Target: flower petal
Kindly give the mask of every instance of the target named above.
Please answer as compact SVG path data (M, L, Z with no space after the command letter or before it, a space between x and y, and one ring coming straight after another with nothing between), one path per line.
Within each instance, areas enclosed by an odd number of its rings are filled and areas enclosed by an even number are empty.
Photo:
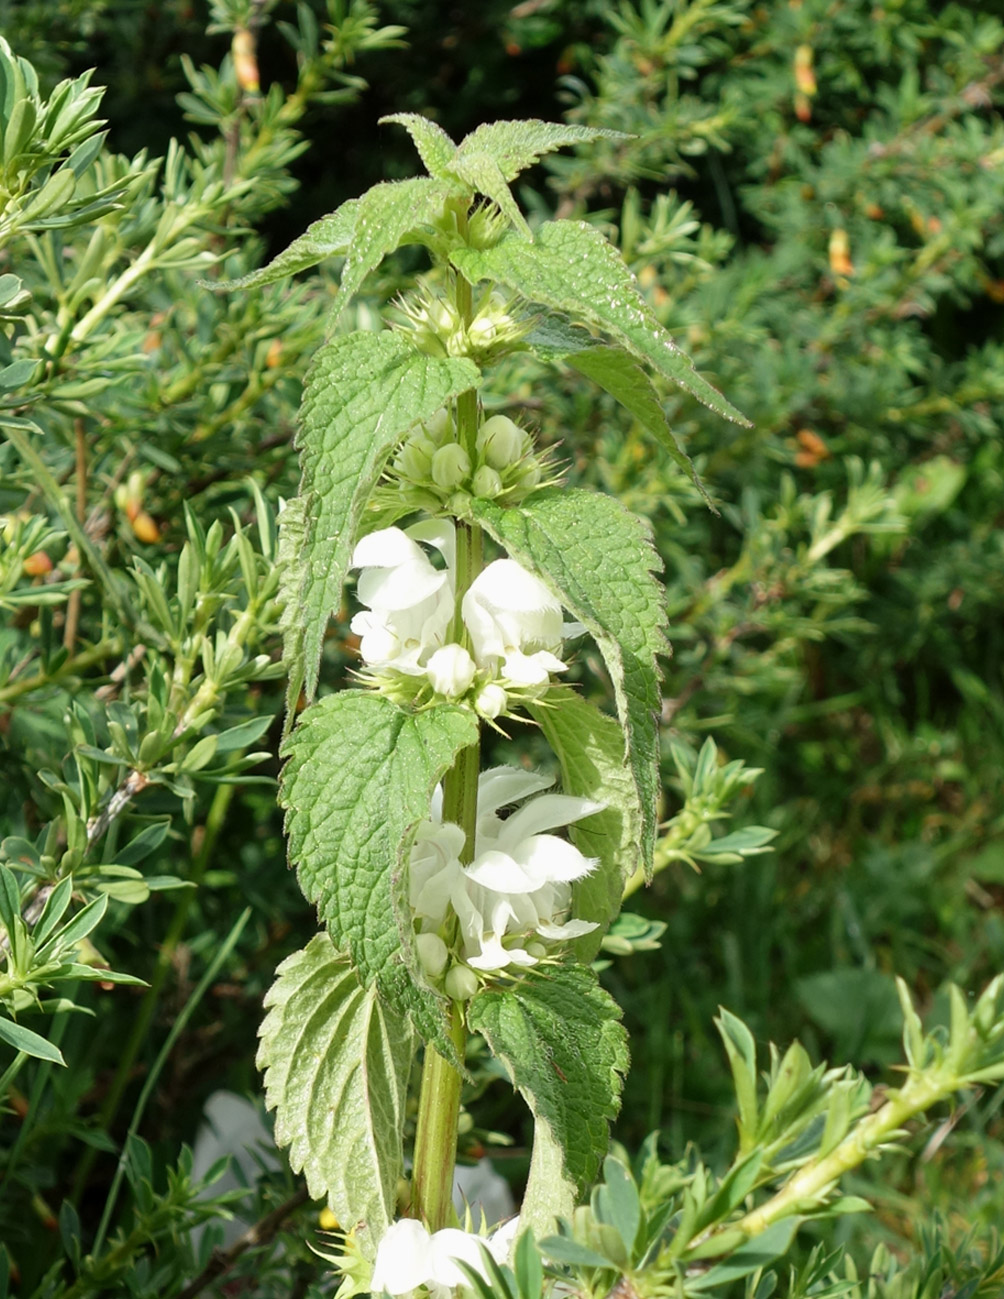
M582 878L590 873L598 863L598 859L587 858L572 845L555 836L542 834L529 837L512 850L513 855L529 877L535 877L546 883L569 882Z
M482 1244L488 1245L481 1237L455 1228L446 1228L434 1233L431 1239L432 1269L431 1278L434 1282L452 1288L460 1286L470 1287L469 1277L458 1265L458 1260L466 1262L484 1277L486 1270L482 1252Z
M535 834L569 825L604 809L605 804L571 795L557 794L546 794L532 800L516 811L505 822L500 841L507 848L512 848L521 840Z
M479 776L478 795L478 814L492 813L503 807L521 800L553 785L555 777L506 766L499 766L485 771Z
M372 567L390 568L419 559L425 559L424 552L397 526L375 531L362 538L354 548L350 568Z
M467 878L487 889L503 894L510 893L520 894L534 891L548 881L532 870L527 869L508 854L496 851L488 851L478 856L470 865L463 868Z
M371 1284L373 1294L386 1292L394 1296L404 1294L432 1279L433 1267L432 1239L427 1229L415 1219L402 1219L391 1226L381 1240L377 1252Z

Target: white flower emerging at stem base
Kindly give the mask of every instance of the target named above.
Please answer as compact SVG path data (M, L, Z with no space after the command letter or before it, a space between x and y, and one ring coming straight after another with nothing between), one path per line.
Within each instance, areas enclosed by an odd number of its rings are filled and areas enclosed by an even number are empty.
M593 922L565 918L571 901L571 884L589 873L597 863L551 832L602 810L603 804L568 795L542 793L553 783L552 778L503 766L483 773L479 781L477 826L474 861L465 866L459 860L466 838L458 825L441 822L441 798L433 807L433 819L420 825L410 859L410 902L419 926L419 937L441 931L452 914L459 923L460 956L469 967L482 973L537 964L554 943L576 938L597 928ZM504 820L497 815L500 809L523 799L529 800Z
M513 1226L518 1226L518 1218L487 1238L455 1228L447 1228L431 1234L423 1224L413 1219L401 1219L390 1227L379 1244L371 1284L372 1294L388 1293L393 1296L403 1295L421 1286L426 1287L432 1299L443 1299L459 1287L470 1289L470 1281L458 1263L467 1263L489 1280L481 1248L486 1247L498 1263L504 1261L514 1234Z

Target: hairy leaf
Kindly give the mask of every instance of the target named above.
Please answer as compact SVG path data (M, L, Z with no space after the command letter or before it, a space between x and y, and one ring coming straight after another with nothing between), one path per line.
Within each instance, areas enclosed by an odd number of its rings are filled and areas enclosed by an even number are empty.
M291 679L290 703L295 704L300 682L305 680L308 697L314 696L323 636L329 616L338 605L361 514L398 439L416 423L429 418L450 399L481 382L477 367L467 358L433 358L417 352L404 338L390 332L338 335L318 350L308 375L300 412L302 425L297 441L303 466L301 493L308 497L296 573L290 576L285 589L300 603L301 628L289 621L296 616L287 597L286 659ZM301 526L295 514L289 520L293 528Z
M535 119L492 122L481 125L464 138L457 150L456 163L470 155L482 154L493 159L505 181L510 181L539 160L543 155L567 146L603 138L616 140L631 138L623 133L607 129L550 123Z
M523 340L523 346L539 359L551 362L564 361L573 353L594 348L603 342L580 326L571 324L564 316L547 315L537 321L533 329Z
M336 945L352 957L364 985L377 984L396 1008L412 1012L423 1035L441 1037L439 1001L430 990L419 990L408 1000L413 982L403 961L417 972L409 914L395 907L395 879L405 879L409 852L416 826L429 817L433 789L461 749L476 742L478 731L475 715L461 707L443 706L413 714L370 691L348 690L326 697L306 710L282 751L288 759L281 778L280 800L285 809L290 861L296 867L302 891L316 906Z
M468 1021L471 1030L482 1033L492 1053L506 1066L514 1085L532 1110L545 1152L536 1162L526 1196L538 1221L529 1223L538 1232L549 1228L547 1219L563 1209L570 1186L577 1195L593 1180L609 1143L609 1123L618 1113L622 1080L628 1064L627 1040L616 1002L599 985L595 972L583 967L567 966L527 975L512 988L486 988L470 1002ZM558 1150L562 1169L555 1167ZM560 1185L555 1185L555 1174L560 1171Z
M496 159L486 152L459 152L450 165L451 172L472 189L493 200L504 214L528 240L532 238L530 229L518 206Z
M292 727L296 716L296 708L304 682L306 621L302 615L300 598L304 575L304 561L308 497L299 495L285 502L279 520L277 565L279 576L280 628L283 639L283 655L287 670L287 697L286 732Z
M559 688L529 710L559 759L564 793L604 803L605 809L570 827L569 833L577 848L586 856L599 859L597 869L573 885L573 916L597 923L601 928L575 941L575 954L583 963L594 959L606 928L620 910L624 885L642 863L643 812L633 775L625 763L623 727L573 691Z
M352 240L360 199L350 199L333 212L312 223L305 232L264 267L237 279L207 284L218 291L253 288L267 285L314 266L326 258L345 254Z
M395 1215L397 1184L403 1170L402 1132L414 1041L406 1018L384 1003L374 987L364 989L347 958L338 953L327 934L321 933L279 965L276 980L265 997L266 1016L259 1031L258 1067L264 1071L267 1107L276 1111L275 1138L279 1147L288 1146L293 1173L303 1172L311 1198L326 1200L342 1225L363 1224L359 1236L371 1253Z
M583 222L559 220L541 226L532 245L519 235L508 234L495 247L481 251L463 247L450 255L458 270L471 281L495 280L530 300L581 318L604 331L639 360L647 362L720 415L744 425L749 423L697 370L648 307L637 286L637 282L616 249L599 231Z
M655 388L644 369L622 348L600 346L576 351L564 358L568 364L606 390L633 415L656 439L682 469L689 474L709 505L714 508L690 458L677 441L671 429Z
M380 124L392 123L401 125L408 131L425 166L430 175L437 178L443 178L457 150L456 144L444 130L428 118L412 113L398 113L384 116L379 119Z
M367 275L379 265L383 258L400 246L410 232L421 226L430 224L441 215L446 201L458 192L456 184L428 177L419 177L401 181L379 183L366 192L360 199L351 243L343 270L335 310L335 316L341 313L361 286Z
M665 638L666 616L661 588L652 575L659 564L647 525L612 498L586 490L551 488L535 493L516 508L506 509L479 499L472 504L475 516L514 559L539 575L596 640L609 671L624 732L623 741L642 809L641 851L646 870L650 872L654 845L658 783L658 742L657 719L661 702L656 656L668 648Z

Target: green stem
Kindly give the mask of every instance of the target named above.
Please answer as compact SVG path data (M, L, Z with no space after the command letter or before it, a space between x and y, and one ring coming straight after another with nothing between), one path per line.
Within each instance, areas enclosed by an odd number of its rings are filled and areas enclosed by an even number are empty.
M40 671L31 676L15 679L0 689L0 705L8 704L25 694L54 685L63 679L122 653L123 644L120 638L116 637L101 642L90 649L82 651L66 659L57 670L52 672Z
M412 1213L435 1232L454 1222L452 1198L462 1080L459 1071L432 1047L428 1045L424 1059L415 1142ZM462 1004L454 1003L451 1014L450 1037L459 1058L463 1059L467 1033Z
M425 1051L414 1152L413 1213L434 1232L455 1221L452 1200L462 1082L459 1070L430 1045ZM480 749L480 742L463 749L443 781L443 819L462 827L466 838L460 861L468 863L474 858ZM470 648L461 613L463 597L483 567L483 535L479 526L457 524L455 606L452 639ZM457 439L475 462L478 421L477 392L472 389L460 395L456 401ZM450 1036L458 1061L463 1062L467 1035L462 1003L453 1003L450 1022ZM460 275L455 280L455 302L462 320L468 325L473 315L473 292L470 283ZM467 214L463 209L456 215L460 232L466 234Z
M414 1151L413 1213L434 1232L452 1223L452 1191L456 1154L462 1078L457 1068L430 1045L425 1050ZM443 820L459 825L466 834L460 859L465 865L474 859L480 746L480 741L462 750L443 782ZM483 548L481 529L459 524L457 531L457 619L463 595L481 568ZM466 1044L466 1026L461 1003L453 1003L449 1032L458 1060L463 1061Z
M960 1079L939 1072L931 1076L920 1076L910 1079L902 1089L879 1109L861 1122L826 1156L812 1161L796 1173L774 1197L724 1230L739 1229L751 1236L758 1235L774 1223L796 1212L800 1203L818 1201L844 1174L862 1163L900 1130L908 1120L925 1111L957 1090L961 1084Z

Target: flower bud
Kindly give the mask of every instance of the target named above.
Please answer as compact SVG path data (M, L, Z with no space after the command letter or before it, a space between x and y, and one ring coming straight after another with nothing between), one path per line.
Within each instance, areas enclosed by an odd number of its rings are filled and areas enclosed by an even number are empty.
M479 715L488 719L493 720L505 712L508 703L506 691L500 686L496 684L488 684L480 691L475 701L475 708Z
M477 317L468 328L468 338L472 348L483 349L491 345L497 332L497 323L492 317Z
M453 423L449 411L444 407L438 411L428 420L423 425L425 432L436 448L441 446L453 437Z
M539 484L541 477L541 472L538 464L535 459L530 459L520 472L518 481L520 487L529 492Z
M471 969L464 965L459 964L454 966L447 972L444 983L444 988L447 995L455 1001L468 1001L478 992L479 984L477 977Z
M530 442L529 436L505 415L495 415L484 422L477 436L477 446L488 465L497 470L502 471L519 461L529 448Z
M420 436L410 439L402 448L398 457L398 468L403 475L414 480L422 480L428 477L431 467L431 459L436 449L434 444L426 437Z
M466 693L473 681L476 671L476 666L469 652L457 643L451 643L440 648L431 655L426 666L426 670L430 684L436 692L449 698L456 698Z
M432 478L436 485L445 491L459 486L468 479L471 472L471 463L467 451L457 443L449 443L436 451L432 458L431 467Z
M483 498L492 499L503 491L502 479L496 470L485 464L479 467L475 473L472 482L472 491L475 496Z
M435 979L442 975L448 960L448 950L445 943L439 935L434 933L425 933L417 935L415 942L419 961L423 969L430 977Z

